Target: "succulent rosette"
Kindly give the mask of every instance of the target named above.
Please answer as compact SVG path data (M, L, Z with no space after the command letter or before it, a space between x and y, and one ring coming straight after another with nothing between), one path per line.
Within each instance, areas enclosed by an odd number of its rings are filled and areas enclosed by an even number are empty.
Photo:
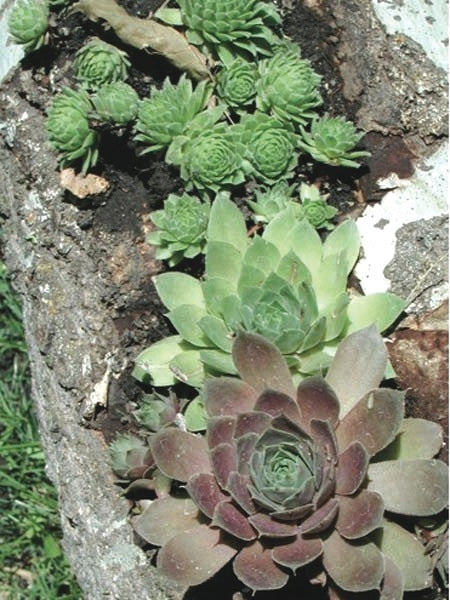
M154 463L149 446L143 439L131 434L124 434L118 436L110 445L110 454L113 471L121 478L127 480L133 480L148 477L150 472L154 468Z
M76 91L69 88L64 88L61 93L54 97L48 111L46 126L49 142L52 147L60 153L61 168L77 160L82 160L82 173L86 173L90 167L95 166L98 156L98 148L99 138L97 132L90 127L88 116L92 110L92 105L87 93L82 90Z
M153 435L150 446L156 465L165 476L184 485L186 492L153 501L135 521L135 529L141 537L160 548L156 564L163 573L184 587L203 583L231 560L236 577L253 591L282 589L294 572L299 581L303 568L315 561L330 586L330 598L337 598L342 591L356 593L378 592L379 599L401 600L404 591L423 589L431 585L432 561L416 538L395 522L395 515L421 516L438 514L447 504L448 467L434 457L443 443L441 426L419 419L404 419L404 397L400 391L377 388L386 369L387 353L383 342L373 326L352 334L341 343L326 378L310 377L294 388L287 364L275 346L258 335L240 332L233 343L233 359L241 379L223 377L206 380L204 399L208 419L204 438L170 426Z
M45 43L45 36L49 23L49 8L47 0L18 0L14 5L9 16L8 23L8 30L14 41L18 44L22 45L26 51L30 51L38 49Z
M225 102L228 106L238 108L251 104L255 97L256 93L255 85L258 73L255 65L238 57L230 64L223 67L217 75L217 93L221 100Z
M247 172L257 180L269 185L274 184L281 179L291 177L298 161L297 146L297 137L290 123L283 123L276 118L260 112L243 115L240 122L236 127L246 151L245 156L247 167Z
M186 35L191 44L204 45L216 52L223 63L228 63L237 55L255 56L259 54L267 55L271 54L271 46L275 38L272 27L281 23L281 19L273 3L265 0L229 0L225 3L221 0L176 0L181 10L181 18L187 29Z
M300 212L310 223L314 227L317 229L326 229L331 230L335 227L330 221L338 212L336 208L327 204L325 197L321 195L317 187L312 185L301 183L300 190L301 205L299 206Z
M358 168L361 164L354 159L370 156L370 152L359 150L353 150L364 135L364 132L358 132L352 122L346 120L342 117L334 117L324 116L320 118L313 119L309 133L302 126L301 131L302 138L299 142L299 146L308 153L317 161L336 166L341 166Z
M304 125L317 114L313 110L323 102L317 88L321 78L312 68L310 62L291 51L279 51L271 58L260 61L259 66L260 76L256 83L257 94L256 99L256 106L261 111L274 114L283 121L293 123L297 126Z
M177 84L172 84L168 78L165 79L160 90L152 89L151 96L143 100L140 106L136 127L136 140L142 142L146 147L142 153L159 150L169 146L176 136L182 136L196 115L203 110L211 96L212 90L211 84L205 81L201 82L193 89L191 80L183 74Z
M125 125L136 118L139 106L139 98L135 90L129 85L123 82L115 82L101 86L92 97L91 100L95 110L95 116L104 121L119 125Z
M76 79L80 82L82 86L88 89L95 90L105 84L125 80L127 76L130 63L127 54L116 47L103 41L98 38L93 38L80 49L76 54L73 66Z
M317 232L305 218L299 219L294 206L289 206L272 219L260 236L249 238L243 213L223 192L212 203L208 225L204 277L199 280L185 273L173 271L157 275L154 279L156 289L163 303L168 309L167 316L178 334L157 341L138 355L133 373L137 379L159 386L169 386L180 380L194 387L201 387L205 376L212 374L236 374L235 367L230 356L233 336L242 329L263 335L279 347L296 377L322 373L328 368L339 341L352 332L375 322L380 332L385 330L404 309L404 301L394 294L382 293L358 297L348 294L347 279L359 254L360 242L357 227L352 220L343 221L323 242Z
M298 209L300 208L299 204L293 201L293 196L295 185L290 187L286 181L281 180L271 187L265 188L259 188L255 189L255 199L246 201L254 214L252 217L256 223L268 223L282 211L292 205Z
M156 258L160 260L167 260L170 267L174 266L184 258L193 258L202 252L206 244L206 232L210 209L209 203L204 203L195 196L185 194L178 196L172 194L164 201L164 209L155 211L150 216L153 223L157 226L157 230L148 234L146 239L148 243L157 246Z
M245 148L240 139L236 126L229 125L223 122L216 122L223 114L224 106L218 106L213 109L202 112L191 122L184 135L176 137L170 146L166 155L166 162L180 166L181 177L187 182L185 187L189 190L194 188L198 190L220 192L232 186L239 185L245 181L244 157Z

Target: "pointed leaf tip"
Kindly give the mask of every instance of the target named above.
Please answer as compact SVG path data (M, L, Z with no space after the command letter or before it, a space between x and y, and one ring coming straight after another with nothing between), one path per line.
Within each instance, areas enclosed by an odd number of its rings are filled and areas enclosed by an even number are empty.
M233 360L241 377L259 393L263 392L267 389L272 389L286 394L292 398L296 396L290 371L284 358L276 346L260 335L241 331L237 335L234 342L232 352Z

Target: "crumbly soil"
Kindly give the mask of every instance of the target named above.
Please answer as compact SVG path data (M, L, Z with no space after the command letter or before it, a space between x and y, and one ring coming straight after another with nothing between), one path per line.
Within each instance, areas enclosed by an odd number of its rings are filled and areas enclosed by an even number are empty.
M66 190L58 219L69 213L75 226L82 232L83 241L96 272L91 275L101 281L101 310L108 314L113 324L117 350L111 360L113 377L110 382L106 406L97 406L93 412L82 414L87 393L79 385L80 418L84 426L100 431L108 443L119 433L135 428L129 414L146 390L131 377L133 359L142 349L172 332L152 283L152 277L166 267L155 259L152 248L145 243L145 232L150 227L148 213L161 207L168 194L182 192L183 184L176 169L169 166L156 153L137 157L138 149L126 129L103 135L99 161L93 172L107 179L110 185L106 193L81 200ZM413 155L397 130L392 136L375 130L366 138L374 156L373 161L357 170L333 168L314 164L305 157L300 160L296 181L320 182L322 190L330 193L329 202L339 209L337 223L348 216L359 216L366 203L378 200L375 179L381 176L387 159L392 170L404 177L411 175ZM54 91L72 80L71 62L74 54L89 36L98 35L117 44L113 34L75 14L63 11L52 36L52 45L29 56L5 87L10 94L16 94L38 113L44 113ZM358 95L347 97L343 94L343 82L336 52L340 32L326 2L320 12L308 8L306 3L286 2L282 3L285 32L301 45L303 55L323 77L321 90L326 112L355 120L362 106ZM132 63L130 82L142 97L146 96L151 85L160 85L166 76L176 79L177 73L162 58L126 48ZM185 598L199 600L213 596L225 600L252 597L237 582L230 569L225 569L210 582L189 591ZM141 17L147 16L160 2L152 0L121 0L121 4L131 13ZM435 589L419 594L409 594L410 600L437 600L444 597L437 581ZM202 273L202 259L178 266L199 277ZM422 412L412 391L408 396L407 409L411 415L421 416ZM48 241L61 261L71 261L71 253L59 247L53 238ZM325 597L318 584L304 590L303 596L313 600ZM282 597L287 599L299 597L294 578ZM282 596L279 592L255 594L257 598L271 600ZM249 191L243 187L235 192L241 206ZM426 418L435 411L446 412L441 405L437 408L427 405ZM78 389L69 379L63 385L68 389ZM7 120L11 116L6 105L3 112ZM316 567L311 566L311 577L317 576ZM36 178L33 174L28 181L31 188ZM46 337L43 346L53 343Z

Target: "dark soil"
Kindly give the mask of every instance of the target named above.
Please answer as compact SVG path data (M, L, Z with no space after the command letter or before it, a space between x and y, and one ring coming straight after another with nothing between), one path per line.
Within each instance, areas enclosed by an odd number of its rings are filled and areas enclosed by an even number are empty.
M146 390L131 377L133 359L143 348L173 332L163 315L164 309L153 287L151 277L165 268L163 264L155 260L152 249L144 242L149 212L161 208L168 194L182 192L183 184L176 169L170 167L156 154L137 155L138 149L127 131L104 133L100 153L100 159L94 171L111 182L107 194L80 200L67 191L65 201L80 208L78 225L89 233L91 250L98 268L98 274L104 283L103 305L115 321L121 352L115 359L114 369L120 375L110 383L107 409L99 411L87 425L101 431L109 443L119 432L137 428L129 414ZM283 30L301 45L303 55L323 77L321 90L324 100L324 111L351 119L359 108L357 103L349 103L342 94L342 84L335 55L335 48L338 32L331 20L325 16L319 17L299 2L294 9L285 11ZM36 84L34 91L28 91L32 104L44 111L55 89L71 83L71 64L74 54L89 36L99 36L120 46L111 31L104 31L101 25L91 23L77 13L73 14L63 10L53 31L51 47L29 56L23 63L23 68L30 71ZM339 209L337 222L349 214L357 215L365 205L364 197L372 199L373 190L368 183L362 195L358 179L370 173L365 165L358 170L333 168L314 164L306 158L301 158L296 181L320 182L322 190L329 193L329 202ZM143 98L147 95L151 85L160 85L167 75L173 79L179 75L161 58L127 48L133 66L130 72L130 82ZM214 596L217 600L250 598L251 594L237 582L228 567L210 582L190 590L186 598L190 600L202 600ZM135 16L146 17L160 4L159 0L123 0L119 3ZM313 600L321 600L326 597L319 585L302 584L303 597ZM287 600L298 598L299 581L293 579L282 595ZM440 597L436 589L420 595L410 594L410 599L431 600ZM256 594L262 600L280 599L280 592ZM202 273L202 263L200 259L189 268L197 275ZM409 173L409 157L405 154L399 168ZM237 190L236 195L244 205L246 190ZM311 578L318 574L314 564L311 568ZM128 365L123 372L122 364Z

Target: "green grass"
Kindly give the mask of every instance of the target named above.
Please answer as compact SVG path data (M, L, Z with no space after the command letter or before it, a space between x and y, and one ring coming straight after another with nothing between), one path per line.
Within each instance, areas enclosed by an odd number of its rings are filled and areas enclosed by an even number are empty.
M0 260L0 490L0 600L56 599L77 600L83 597L74 580L60 544L61 535L56 491L46 476L44 456L40 445L37 424L29 393L29 377L27 357L21 319L21 309L17 298L11 289L5 267Z

